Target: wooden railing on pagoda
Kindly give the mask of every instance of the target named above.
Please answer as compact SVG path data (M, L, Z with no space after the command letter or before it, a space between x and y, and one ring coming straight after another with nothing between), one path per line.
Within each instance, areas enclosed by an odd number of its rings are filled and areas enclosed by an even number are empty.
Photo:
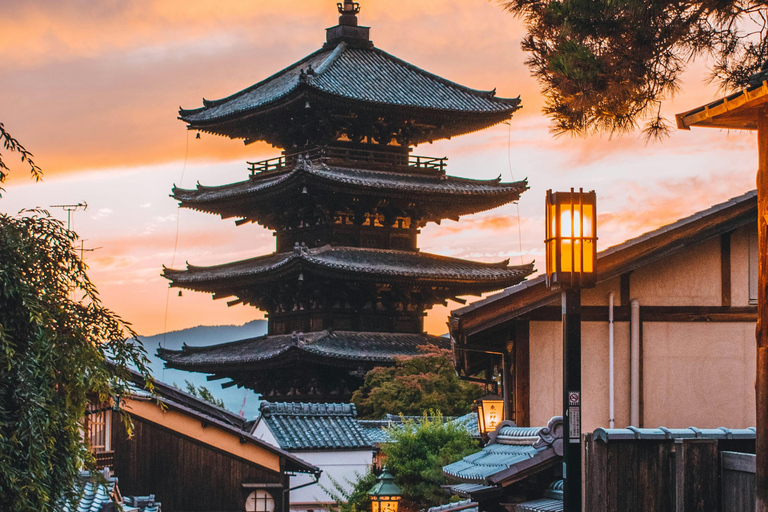
M282 156L256 162L247 162L251 177L264 173L280 171L294 166L297 160L302 157L310 160L333 164L344 164L355 163L366 164L366 168L395 169L422 172L432 175L444 176L447 163L447 156L442 158L401 154L392 152L371 150L333 147L323 147L300 152L289 153Z

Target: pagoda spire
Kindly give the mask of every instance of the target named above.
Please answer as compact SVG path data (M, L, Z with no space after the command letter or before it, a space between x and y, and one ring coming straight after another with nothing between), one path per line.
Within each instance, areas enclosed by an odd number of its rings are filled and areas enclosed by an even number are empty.
M342 40L354 46L370 47L372 44L369 39L370 27L362 27L358 26L358 15L360 11L360 4L351 0L344 0L344 2L338 2L337 7L340 15L338 25L327 29L327 44L331 46L338 44Z

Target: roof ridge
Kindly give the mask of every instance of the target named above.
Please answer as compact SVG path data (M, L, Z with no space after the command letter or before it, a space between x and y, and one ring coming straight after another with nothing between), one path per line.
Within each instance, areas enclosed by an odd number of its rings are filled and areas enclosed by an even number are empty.
M330 53L328 57L324 60L322 64L315 69L315 76L319 75L335 64L339 57L347 48L346 42L342 41Z
M433 79L450 87L463 91L485 96L488 99L495 100L501 102L516 102L514 106L518 106L520 102L520 98L506 98L496 97L496 88L489 91L485 91L471 88L437 75L397 57L375 46L366 51L377 52L386 58L404 66L428 78Z
M179 109L179 114L182 116L194 114L209 108L221 105L253 90L295 69L309 60L312 59L322 52L327 52L328 49L321 48L307 56L260 81L248 87L226 97L215 100L207 100L203 97L203 107L195 109ZM299 84L298 79L294 87Z

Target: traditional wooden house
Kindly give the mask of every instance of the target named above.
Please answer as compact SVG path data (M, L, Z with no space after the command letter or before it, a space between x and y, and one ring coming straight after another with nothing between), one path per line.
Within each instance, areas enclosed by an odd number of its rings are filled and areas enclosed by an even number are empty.
M658 425L670 427L748 427L755 423L754 399L755 365L754 340L757 287L757 248L756 195L753 191L598 253L596 289L582 291L582 417L584 433L600 427ZM451 313L450 324L458 370L465 378L498 368L502 374L507 416L521 426L541 424L562 411L562 333L560 294L547 288L543 275Z
M251 434L251 424L234 414L167 385L156 383L153 396L143 390L144 384L140 376L134 375L137 386L131 394L118 397L111 406L95 408L92 412L101 416L104 421L88 422L87 432L91 440L103 440L102 446L93 446L102 465L110 467L114 475L119 478L120 492L126 496L153 493L165 512L287 512L290 507L290 476L298 474L308 474L315 483L322 472L319 468ZM129 435L117 409L128 414L133 425L133 430Z
M257 222L276 232L276 253L213 267L188 266L185 270L164 269L171 286L214 294L214 298L231 298L230 304L249 304L267 312L269 327L267 336L220 345L158 351L168 367L210 374L213 379L228 379L224 386L238 385L253 389L270 401L347 402L371 367L393 365L395 356L416 355L418 346L430 344L448 348L449 340L424 334L423 319L428 308L462 296L485 293L521 282L533 270L531 265L510 266L508 261L486 264L419 252L417 237L423 226L489 209L517 200L527 187L526 181L508 183L462 179L446 174L446 159L411 155L412 146L473 132L507 120L520 106L520 100L495 97L495 92L470 89L429 73L374 47L367 27L358 26L359 3L346 0L339 7L339 25L328 29L324 47L271 77L225 99L204 102L203 108L179 111L189 129L253 142L265 141L284 150L278 158L250 164L250 177L244 181L217 187L199 186L194 191L174 188L173 195L183 207L236 219L238 224Z
M261 414L252 428L252 435L276 446L318 467L323 473L318 486L298 487L311 481L308 475L298 475L292 479L291 511L307 511L334 506L336 502L332 494L338 492L333 482L350 491L353 482L370 470L376 451L375 442L369 438L358 422L354 404L271 403L262 401L260 408Z

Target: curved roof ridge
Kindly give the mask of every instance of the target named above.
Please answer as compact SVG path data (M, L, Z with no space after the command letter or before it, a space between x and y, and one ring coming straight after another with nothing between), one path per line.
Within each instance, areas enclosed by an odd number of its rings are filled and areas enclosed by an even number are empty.
M209 108L221 105L227 102L237 98L262 86L282 76L295 69L306 62L314 58L321 53L330 51L327 49L321 48L298 61L290 65L258 82L226 97L214 100L209 100L203 99L203 106L195 109L184 109L180 107L179 112L179 116L186 116L195 114L203 111ZM290 90L292 91L298 84L299 80Z
M466 92L483 95L488 99L504 102L510 101L515 102L514 106L518 106L520 102L520 97L516 98L502 98L495 95L496 88L490 91L485 91L471 88L445 78L425 70L415 65L401 59L375 46L368 51L378 52L386 58L406 67L427 77L443 83L443 84L460 90Z

